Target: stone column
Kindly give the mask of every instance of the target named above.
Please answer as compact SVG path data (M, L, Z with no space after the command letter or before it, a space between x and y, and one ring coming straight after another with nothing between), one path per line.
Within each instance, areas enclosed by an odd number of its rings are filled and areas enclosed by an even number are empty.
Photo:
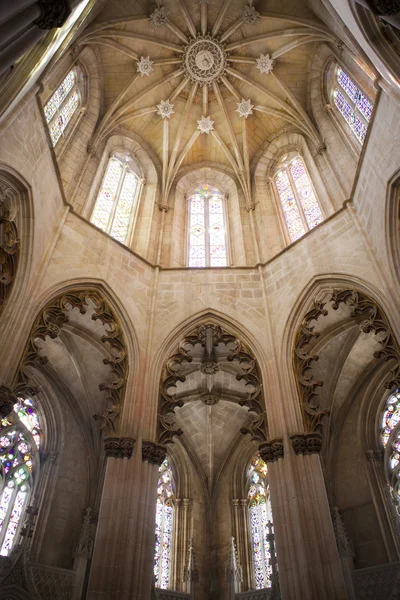
M261 457L268 463L271 498L279 572L281 595L282 600L347 600L347 595L335 538L326 490L319 455L322 444L321 437L317 434L301 434L265 443L260 446Z
M104 441L107 461L91 570L88 588L87 600L148 600L151 596L153 572L155 525L156 491L159 474L158 470L165 457L165 448L153 442L142 441L142 448L138 448L132 453L134 440L127 438L109 438Z

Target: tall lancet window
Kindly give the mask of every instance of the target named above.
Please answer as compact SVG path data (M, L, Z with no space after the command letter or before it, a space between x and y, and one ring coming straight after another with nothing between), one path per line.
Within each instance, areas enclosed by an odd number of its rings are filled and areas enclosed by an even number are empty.
M110 158L96 202L91 218L91 222L98 227L120 242L126 244L128 240L131 229L140 186L139 178L135 172L132 157L128 154L116 153Z
M286 226L290 241L295 241L324 220L324 217L302 157L297 154L291 158L286 157L280 169L275 173L274 180L279 197Z
M33 402L30 398L20 399L14 406L13 412L7 417L0 420L0 556L9 556L17 540L22 524L24 513L28 504L38 466L38 452L42 435L38 416Z
M336 69L336 84L333 90L333 100L335 105L349 126L354 135L361 144L363 143L366 135L369 122L372 114L373 104L361 91L350 76L339 66Z
M256 589L263 589L271 587L272 568L269 535L272 530L272 514L268 483L267 480L267 466L258 453L253 459L250 466L249 471L250 486L248 495L249 501L249 513L253 560L254 580Z
M400 503L400 500L400 415L400 390L397 390L389 396L386 402L385 408L383 412L381 426L381 440L384 447L389 449L389 472L391 476L391 482L395 496Z
M154 565L155 587L162 589L168 589L170 585L172 550L172 538L173 526L174 506L173 502L174 496L174 485L172 471L168 459L165 459L159 470L160 474L157 492L156 525L155 531L156 535L155 558Z
M72 117L79 107L81 103L81 99L77 81L77 73L74 68L67 75L46 104L44 108L45 117L48 124L51 139L54 147L65 131Z
M227 247L226 224L224 205L224 198L220 191L207 185L202 185L191 196L189 202L189 234L188 267L222 267L227 266Z

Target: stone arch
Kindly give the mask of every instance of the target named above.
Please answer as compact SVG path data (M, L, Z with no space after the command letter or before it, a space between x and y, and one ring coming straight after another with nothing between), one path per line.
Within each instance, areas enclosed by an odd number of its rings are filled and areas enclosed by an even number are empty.
M166 256L170 255L169 265L174 266L186 266L188 208L187 199L193 191L203 183L207 183L221 190L228 198L226 202L226 215L228 223L229 252L231 256L231 262L235 265L245 265L250 248L245 248L245 237L250 241L250 235L245 236L245 232L249 234L248 214L244 207L244 201L241 189L235 176L224 167L213 163L207 166L199 164L194 166L190 169L180 173L175 182L171 195L173 197L172 210L166 214L166 230L171 229L169 248L164 248Z
M374 544L378 562L397 559L393 534L390 530L390 520L384 500L385 480L382 468L369 462L370 450L368 446L377 430L377 422L383 401L384 388L398 387L400 382L400 348L389 319L390 315L385 298L368 284L360 280L332 276L312 281L303 295L301 312L303 316L306 303L309 309L299 325L298 315L291 320L297 323L285 341L290 340L292 345L293 369L302 416L301 435L291 437L295 453L312 451L308 439L319 439L318 445L327 481L327 492L332 506L339 508L355 548L356 567L366 566L362 537L358 520L364 509L366 518L372 523L365 543ZM308 449L300 449L300 438L305 440ZM378 455L375 442L372 449L373 458Z
M399 278L400 276L400 171L397 171L390 179L388 183L385 212L385 242L389 265L390 274L398 289L400 282Z

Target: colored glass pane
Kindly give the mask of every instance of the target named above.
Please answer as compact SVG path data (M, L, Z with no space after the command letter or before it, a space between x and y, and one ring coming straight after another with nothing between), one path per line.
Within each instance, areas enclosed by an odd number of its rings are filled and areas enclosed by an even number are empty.
M110 233L110 235L119 241L125 244L127 237L135 199L138 180L136 175L128 170L125 175L122 187L119 196L117 206Z
M337 74L337 80L339 84L346 93L350 99L359 110L368 122L370 120L372 113L373 105L363 93L360 90L355 83L344 70L338 67Z
M27 495L27 486L21 486L21 487L16 496L13 508L11 513L6 532L4 537L2 546L0 551L0 555L4 556L8 556L10 554L15 536L22 513L24 508Z
M189 231L189 267L202 267L209 266L214 267L227 265L226 233L225 229L223 199L219 191L207 185L203 185L195 191L190 200Z
M159 470L160 474L157 491L156 522L155 531L156 537L154 567L155 584L157 588L168 589L170 581L171 565L172 534L173 530L173 499L174 489L172 472L167 458L161 466Z
M92 223L104 231L107 231L109 224L111 215L119 184L123 171L123 165L118 159L112 158L109 163L96 203L95 208L91 220Z
M47 103L44 108L45 116L48 123L49 123L73 87L75 83L75 73L72 69L68 74Z
M250 486L248 495L249 501L249 515L252 546L255 589L263 589L271 587L271 576L272 572L271 561L271 557L268 536L271 529L272 532L272 517L267 480L267 466L258 453L253 459L249 469Z
M286 169L284 169L275 174L275 180L282 207L286 223L291 241L295 241L305 234L305 230L300 213L290 181Z
M306 170L303 160L299 156L291 162L290 169L305 217L309 228L311 229L323 221L323 216L318 202L315 196L312 185Z
M0 500L0 534L7 515L9 506L14 493L14 484L11 480L5 487L1 495Z
M36 444L39 449L40 445L41 432L38 415L32 399L28 398L22 399L21 397L14 406L14 410L17 415L19 419L27 428L31 432Z
M341 113L353 132L361 143L363 143L367 132L367 127L361 119L356 110L351 105L340 91L339 89L336 89L333 95L335 104Z
M71 118L77 109L79 105L79 95L77 90L70 95L60 109L50 125L50 129L49 130L53 145L55 146L58 140L59 140Z
M400 420L400 392L396 390L396 392L390 395L386 403L386 406L383 412L382 419L381 428L381 440L385 448L391 434L391 433L396 426Z

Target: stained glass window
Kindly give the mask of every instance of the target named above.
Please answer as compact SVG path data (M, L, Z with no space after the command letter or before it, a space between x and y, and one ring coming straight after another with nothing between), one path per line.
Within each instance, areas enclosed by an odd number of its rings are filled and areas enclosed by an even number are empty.
M160 474L158 484L157 495L156 518L156 524L155 531L156 537L154 566L155 586L162 589L168 589L170 585L172 550L173 517L174 511L173 501L174 493L174 485L172 471L168 459L165 459L159 470Z
M77 86L77 79L75 70L71 70L68 74L47 103L44 108L45 117L49 127L50 136L54 147L63 134L70 120L80 105L80 95Z
M21 520L28 501L32 484L32 479L37 461L37 453L41 442L42 434L37 411L32 398L18 398L18 402L14 406L13 412L7 417L0 420L0 555L8 557L15 544L21 524Z
M208 185L203 185L196 190L191 197L189 203L189 267L220 267L227 266L226 228L225 224L224 203L223 197L219 190L215 189Z
M311 229L323 221L324 218L303 160L300 156L297 155L290 160L286 160L275 175L274 179L279 196L290 240L292 242L303 236L307 230Z
M272 586L271 578L272 574L270 539L269 535L272 530L272 515L268 483L267 482L267 466L258 453L252 460L249 470L250 486L248 495L249 501L249 514L252 548L255 589L264 589Z
M380 433L381 441L386 451L386 455L389 461L389 472L391 476L391 483L394 495L400 502L400 478L399 480L400 464L400 390L396 390L387 399L381 420L381 429Z
M97 199L91 219L91 222L104 231L108 233L114 238L122 243L127 243L139 189L139 180L136 174L132 171L131 162L131 156L116 154L110 160Z
M350 127L352 131L361 144L363 143L367 132L368 124L372 114L373 105L370 101L360 90L355 83L342 68L337 67L336 72L336 80L337 84L333 91L333 99L336 106L343 117Z

